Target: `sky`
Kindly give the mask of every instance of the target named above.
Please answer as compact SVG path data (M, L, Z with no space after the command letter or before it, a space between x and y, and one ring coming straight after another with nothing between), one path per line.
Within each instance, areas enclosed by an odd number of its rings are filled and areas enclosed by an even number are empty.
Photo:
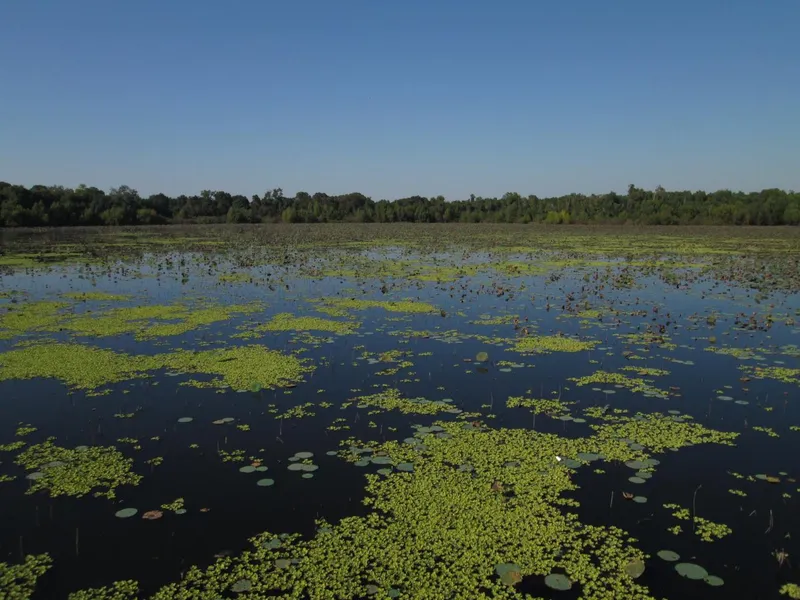
M441 195L451 200L516 192L541 196L625 191L630 183L646 188L759 190L773 187L800 190L800 51L796 39L800 0L674 0L659 2L636 0L302 0L158 0L6 0L0 24L0 180L17 184L131 186L141 193L194 194L205 188L250 196L279 186L286 192L364 193L373 199Z

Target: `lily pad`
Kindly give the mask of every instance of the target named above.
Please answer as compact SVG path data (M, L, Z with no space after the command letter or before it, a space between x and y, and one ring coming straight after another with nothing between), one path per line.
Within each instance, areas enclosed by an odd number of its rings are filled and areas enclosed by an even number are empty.
M193 421L193 418L191 417L182 417L176 420L179 423L189 423Z
M238 470L242 473L252 473L256 471L256 467L255 467L251 465L247 465L242 467Z
M545 577L544 583L552 589L560 591L566 591L572 588L572 583L566 575L562 574L553 574L551 573Z
M503 583L507 585L512 586L521 581L521 573L520 568L518 565L511 563L503 563L495 565L495 572Z
M702 567L693 563L679 563L675 565L676 571L683 577L693 580L701 580L708 577L708 572Z
M129 518L135 516L139 511L135 508L125 508L116 512L115 515L118 518Z
M637 559L630 562L625 566L624 570L631 578L636 579L642 575L645 570L645 563L641 559Z
M638 484L642 484L646 482L646 480L640 477L633 476L628 479L630 483Z
M714 587L718 587L724 585L724 580L717 576L709 575L703 580L708 584Z
M313 457L313 452L306 451L302 451L300 452L296 452L294 456L300 459L309 459Z
M242 593L250 591L252 588L252 584L250 580L246 579L238 579L231 587L231 591L238 593Z
M256 484L257 485L261 487L268 487L274 485L275 481L272 479L268 478L264 478L257 481Z

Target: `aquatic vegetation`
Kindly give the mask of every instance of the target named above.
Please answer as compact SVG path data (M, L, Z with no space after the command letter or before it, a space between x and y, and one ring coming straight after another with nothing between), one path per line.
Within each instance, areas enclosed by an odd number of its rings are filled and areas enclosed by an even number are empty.
M583 341L559 335L544 336L532 335L526 337L518 338L511 349L523 353L571 352L581 352L591 350L601 342L595 340L589 340Z
M52 301L39 301L37 302L26 302L20 305L7 305L0 309L0 340L40 331L55 329L62 318L61 311L67 307L69 303Z
M744 365L738 367L750 377L760 379L772 379L786 383L800 383L800 368L774 367L775 366L767 367Z
M341 334L347 334L352 333L360 327L361 323L353 321L337 321L315 317L308 316L296 317L290 313L281 313L273 316L270 321L262 325L256 327L247 333L255 332L276 331L324 331Z
M104 312L76 316L59 323L58 327L79 336L104 337L133 333L138 340L155 339L167 336L177 336L202 327L226 320L237 314L250 314L262 308L257 304L220 306L197 306L174 304L176 305L151 305L116 308Z
M245 346L201 351L179 350L173 353L158 355L156 358L162 366L179 373L201 373L219 376L213 380L215 385L227 386L235 390L250 390L255 383L264 388L283 387L302 380L303 375L314 369L310 366L293 356L258 345Z
M68 448L56 446L51 438L42 443L30 446L19 454L15 459L15 463L32 472L28 475L31 485L26 493L31 494L45 489L52 497L64 495L80 497L91 493L95 496L114 499L116 487L127 485L137 485L142 477L131 471L133 460L126 458L116 448L99 446Z
M245 578L255 594L277 589L293 598L326 594L332 597L352 597L364 594L363 580L382 590L396 589L411 597L466 595L478 597L483 589L504 598L518 578L534 575L544 578L562 569L564 579L550 577L553 587L566 589L566 584L578 583L585 598L650 597L646 589L634 583L630 570L645 557L619 528L582 525L574 514L560 510L576 504L562 494L575 487L568 468L558 465L553 456L576 456L582 452L602 453L609 460L630 460L643 455L611 436L572 439L522 430L480 430L442 422L438 426L447 437L425 436L423 447L388 442L371 448L373 455L386 455L392 463L413 462L413 473L396 472L386 476L368 475L366 504L375 511L364 517L348 517L335 525L318 522L319 534L310 540L288 535L273 545L274 535L267 532L253 539L254 548L238 557L222 559L205 571L192 568L182 582L167 586L154 596L158 600L183 596L196 588L218 595ZM492 491L497 481L515 493L511 497ZM713 439L713 434L697 425L705 441ZM286 568L264 569L286 558ZM455 467L467 461L473 466L467 471ZM438 523L454 523L455 527L440 527ZM460 514L457 522L450 520L451 514ZM429 564L442 566L431 572Z
M575 381L577 386L583 386L597 384L611 384L626 388L633 392L662 397L666 396L666 392L655 387L645 380L640 378L632 378L619 373L608 372L603 370L599 370L588 376L568 378L571 381Z
M779 591L783 595L785 595L794 600L800 600L800 585L792 583L787 583L782 586Z
M647 414L638 414L633 417L616 414L607 415L602 424L592 424L591 428L596 430L598 438L606 440L617 439L630 439L656 454L668 449L705 443L732 445L739 434L734 432L723 432L709 429L697 423L674 418L660 413L649 413Z
M340 311L357 310L364 310L378 308L382 309L388 312L394 312L418 314L434 313L439 310L432 305L424 302L407 300L399 301L382 301L347 298L325 298L320 300L310 300L318 305L318 308L335 309Z
M93 588L70 593L67 600L137 600L139 597L139 585L135 580L117 581L111 585L98 588Z
M704 542L712 542L722 538L732 533L731 528L724 524L714 522L696 515L692 518L691 513L689 509L683 508L680 505L672 503L663 504L664 507L673 511L672 516L677 519L685 521L692 521L695 534Z
M301 380L304 373L311 371L313 367L304 364L297 358L257 345L202 351L179 350L173 353L153 355L131 355L72 343L38 343L0 354L0 381L8 379L30 379L38 377L56 378L77 389L93 390L102 386L130 379L148 377L148 372L164 368L180 373L208 374L218 376L207 386L212 387L226 386L238 390L246 390L257 384L264 388L281 387Z
M37 580L45 574L52 566L52 558L47 554L40 554L36 555L27 555L21 564L11 564L4 562L0 562L0 599L5 600L27 600L32 596L35 589Z
M123 301L128 300L130 296L122 294L115 294L99 291L86 291L82 292L68 292L63 294L62 296L71 300L88 301Z
M567 402L563 402L557 399L532 398L518 397L509 397L506 404L509 408L522 407L529 408L534 414L556 414L569 411L567 407L572 403Z
M73 343L49 342L28 345L0 354L0 381L11 379L55 378L77 389L92 390L105 385L136 378L147 377L147 371L159 368L159 362L152 356L135 356Z
M359 396L350 400L360 405L376 407L386 410L397 410L403 413L410 414L436 414L453 409L450 404L440 401L433 401L423 398L407 398L402 395L400 391L394 388L390 388L374 394Z

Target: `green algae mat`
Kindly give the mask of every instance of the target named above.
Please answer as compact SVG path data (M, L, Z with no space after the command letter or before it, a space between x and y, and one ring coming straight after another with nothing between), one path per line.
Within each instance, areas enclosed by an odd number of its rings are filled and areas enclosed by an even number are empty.
M800 233L790 229L683 229L339 224L295 227L211 226L115 232L88 230L2 233L0 285L0 600L194 600L241 599L662 598L800 598L800 407Z

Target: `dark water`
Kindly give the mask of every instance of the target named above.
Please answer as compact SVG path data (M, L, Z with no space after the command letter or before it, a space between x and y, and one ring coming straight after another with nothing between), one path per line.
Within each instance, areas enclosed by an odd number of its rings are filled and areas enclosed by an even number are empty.
M251 270L260 277L282 277L274 287L244 283L218 285L223 266L210 273L190 256L189 265L154 277L158 270L140 262L130 271L63 267L2 277L0 291L26 291L29 299L54 298L67 291L96 290L134 295L131 305L160 304L195 299L227 303L266 302L265 310L167 339L167 348L200 348L255 343L282 350L297 347L293 333L269 333L255 340L230 339L238 325L265 322L275 313L315 314L307 299L336 296L381 300L413 298L433 303L447 315L403 315L372 309L355 314L363 324L357 336L316 335L327 340L303 354L318 365L316 371L288 394L281 390L238 393L179 386L188 376L159 376L116 384L109 396L89 397L50 380L0 382L0 444L13 441L17 423L29 423L39 429L25 440L35 442L55 435L61 445L115 445L136 459L135 470L145 477L138 487L119 487L117 500L24 495L28 482L22 477L0 485L0 561L18 562L23 554L50 552L55 566L41 579L36 598L64 598L70 591L135 578L147 594L178 578L191 565L209 565L217 554L244 550L248 538L265 530L314 535L314 520L363 514L364 471L326 453L350 435L363 440L402 439L412 434L411 424L451 418L386 412L369 416L354 406L341 410L341 401L374 391L372 384L391 383L408 397L453 398L460 409L495 414L491 427L524 427L571 436L591 435L589 424L564 422L504 406L507 398L527 393L577 402L572 414L588 406L604 405L644 412L678 410L710 428L741 433L735 447L704 445L662 454L655 476L641 485L629 484L630 468L604 463L604 476L582 467L576 475L583 522L627 529L647 554L668 548L726 580L719 589L678 577L670 563L651 558L640 582L661 598L774 598L781 583L800 580L797 569L779 563L772 554L782 548L800 563L800 484L787 481L800 475L800 432L788 430L800 422L796 384L757 379L741 384L740 364L800 368L799 358L777 351L782 346L800 343L797 326L785 322L800 309L799 295L777 294L756 303L756 292L703 277L676 288L654 275L640 275L633 290L584 279L599 269L562 270L557 282L543 276L476 278L454 283L399 281L384 294L381 280L292 277L278 267L266 265ZM513 313L535 325L537 334L559 332L597 338L605 350L524 356L470 337L455 343L390 334L413 329L512 338L517 335L512 325L473 325L471 319ZM601 369L612 371L631 365L670 370L668 376L653 378L660 389L679 388L680 397L650 398L618 388L612 397L567 381ZM710 544L689 533L675 536L665 530L676 522L662 504L695 505L698 516L729 525L734 534ZM375 353L396 349L413 351L413 367L389 377L374 374L388 365L359 360L358 344ZM661 326L677 349L648 348L645 361L630 361L622 354L627 349L641 355L642 344L628 342L617 336ZM186 498L187 514L149 522L114 517L123 505L149 510L180 497ZM241 449L264 457L268 473L241 474L238 463L221 462L216 450ZM280 421L266 412L269 402L281 409L322 399L334 404L313 417ZM140 353L164 351L163 342L140 342L129 336L84 340L104 348ZM298 451L312 451L320 468L309 481L285 470L288 458ZM717 336L717 345L759 349L760 359L743 360L706 351L709 335ZM736 314L767 314L781 315L768 330L742 330L736 327ZM567 294L604 312L601 318L584 323L567 314ZM506 360L534 366L503 372L492 363L483 372L465 359L487 350L493 361ZM727 471L749 475L787 473L778 485L737 481ZM229 416L251 426L250 432L210 423ZM345 417L352 430L332 433L325 428L336 418ZM645 505L623 501L620 489L648 497ZM20 475L7 456L0 456L0 472ZM123 437L141 439L141 452L116 441ZM750 402L746 406L717 400L718 392ZM275 487L259 488L254 482L264 476L276 479ZM163 455L163 465L150 469L143 460ZM499 295L488 288L498 282L514 291ZM540 596L571 597L536 586ZM753 426L771 427L780 437L753 430ZM9 350L18 339L0 341L0 351ZM728 493L730 488L747 490L746 499ZM400 382L410 369L420 381ZM133 419L116 419L113 414L137 412ZM178 417L193 416L193 423L177 424ZM718 315L713 328L705 322L710 314Z

